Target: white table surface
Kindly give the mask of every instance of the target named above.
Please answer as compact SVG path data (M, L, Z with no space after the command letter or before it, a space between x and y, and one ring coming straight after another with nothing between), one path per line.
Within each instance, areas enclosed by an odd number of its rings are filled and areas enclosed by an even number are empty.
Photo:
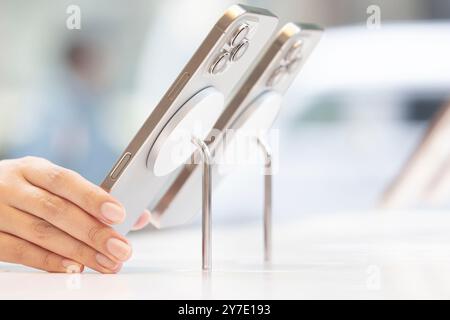
M274 261L272 265L263 265L262 260L261 226L256 223L239 226L215 226L213 237L214 242L213 271L209 276L200 271L200 230L196 225L183 229L141 233L131 236L136 254L119 275L101 275L90 272L80 275L48 274L13 265L0 264L0 299L111 299L250 299L375 298L450 298L450 213L441 212L379 213L338 213L328 216L307 217L293 221L280 221L275 224L274 237Z

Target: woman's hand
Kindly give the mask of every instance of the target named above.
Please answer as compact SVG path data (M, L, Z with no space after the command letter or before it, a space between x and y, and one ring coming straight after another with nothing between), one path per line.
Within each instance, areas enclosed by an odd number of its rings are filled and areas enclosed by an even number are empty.
M125 211L121 204L101 188L89 182L76 173L53 164L46 160L33 157L27 157L22 159L0 161L0 261L21 264L50 272L79 273L86 266L102 273L115 273L119 271L123 263L129 259L132 253L132 249L128 240L112 229L109 225L121 223L125 218ZM138 221L136 227L141 229L149 220L149 213L145 212Z

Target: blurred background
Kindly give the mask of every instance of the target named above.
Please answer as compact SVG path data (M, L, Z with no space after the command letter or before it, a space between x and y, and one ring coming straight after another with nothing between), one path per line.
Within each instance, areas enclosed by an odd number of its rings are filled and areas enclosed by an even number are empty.
M402 0L392 1L340 0L262 0L241 2L267 8L280 17L280 23L291 21L311 22L324 26L326 32L316 51L287 94L283 111L275 127L280 130L279 150L279 169L275 178L275 209L278 220L304 214L333 213L340 211L366 210L374 207L387 185L395 176L418 142L433 114L450 99L450 2L445 0ZM142 0L51 1L0 0L0 159L32 155L45 157L61 165L77 171L95 183L100 183L124 148L142 124L218 18L233 1L179 0L154 1ZM214 204L218 219L230 222L259 219L262 197L262 178L256 174L232 174L216 192ZM66 28L67 9L71 4L81 7L81 30L70 30ZM368 10L371 5L379 6L381 15L381 26L367 26Z

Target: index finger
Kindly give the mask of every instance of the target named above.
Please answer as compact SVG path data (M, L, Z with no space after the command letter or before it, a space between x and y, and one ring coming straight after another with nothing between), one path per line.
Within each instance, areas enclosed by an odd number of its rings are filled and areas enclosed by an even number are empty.
M74 171L63 168L43 159L38 158L28 157L23 160L25 164L22 171L25 179L30 183L37 187L47 190L47 191L71 202L106 224L118 224L124 221L126 215L124 207L108 193L100 187L90 182Z

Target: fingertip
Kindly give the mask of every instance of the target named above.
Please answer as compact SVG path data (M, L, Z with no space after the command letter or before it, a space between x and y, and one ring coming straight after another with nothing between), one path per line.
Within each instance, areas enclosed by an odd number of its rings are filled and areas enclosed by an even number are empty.
M74 261L66 259L65 258L62 262L62 266L63 266L66 273L71 274L79 274L83 272L84 268L84 266Z
M134 226L132 230L135 231L141 230L142 229L146 227L150 222L151 218L151 214L149 210L145 210L138 220Z
M116 269L112 270L112 274L116 274L120 272L122 270L123 264L119 264L119 265Z

